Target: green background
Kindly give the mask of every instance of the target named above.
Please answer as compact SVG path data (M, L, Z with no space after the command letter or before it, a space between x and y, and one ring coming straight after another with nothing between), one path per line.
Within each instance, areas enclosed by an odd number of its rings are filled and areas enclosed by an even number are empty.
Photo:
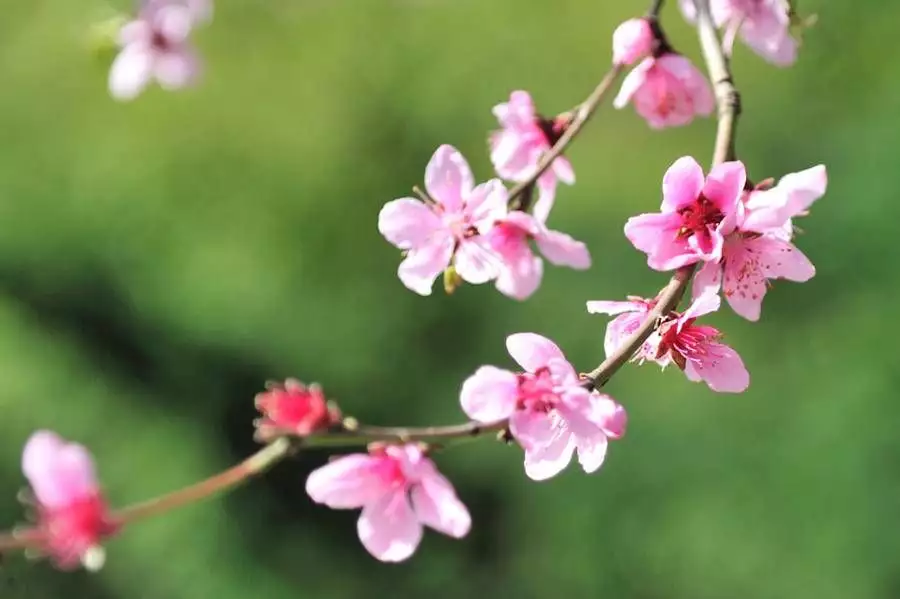
M483 362L511 366L503 346L506 334L530 330L550 336L586 371L601 359L605 318L586 314L584 301L652 293L665 282L622 237L626 217L658 208L661 174L685 153L708 163L715 125L711 118L680 129L652 132L633 111L604 107L569 153L579 178L576 187L561 189L551 224L588 243L595 265L586 273L548 267L541 290L523 304L482 285L424 299L406 290L394 275L400 256L375 230L380 206L420 182L430 154L442 142L458 146L482 181L491 175L485 136L496 124L489 109L516 88L529 89L547 114L571 108L607 70L610 34L617 23L644 10L645 3L556 0L219 0L215 21L196 36L208 68L198 88L182 93L148 92L131 105L112 102L105 89L108 59L92 55L85 36L116 8L99 1L6 2L0 22L0 438L0 517L9 527L21 521L19 457L24 440L35 428L51 428L92 448L111 503L121 506L190 483L252 454L252 398L267 378L318 381L350 414L377 425L459 422L458 387ZM65 573L9 555L0 571L0 596L12 598L245 599L392 597L612 597L632 599L896 598L900 592L900 449L896 247L900 84L895 58L900 5L890 1L808 1L799 8L820 15L792 69L778 70L738 45L733 68L746 105L737 147L754 181L826 163L830 190L803 222L799 244L819 270L807 284L776 283L755 325L725 309L711 319L741 353L753 377L745 395L718 395L672 371L627 366L607 388L630 412L630 430L595 476L574 468L546 483L529 482L522 471L520 450L483 440L436 457L473 513L474 530L461 542L430 533L410 562L382 565L364 552L355 535L356 514L315 507L304 493L305 476L327 456L307 453L239 491L135 526L108 543L108 564L99 574ZM696 39L671 1L663 20L677 49L698 58Z

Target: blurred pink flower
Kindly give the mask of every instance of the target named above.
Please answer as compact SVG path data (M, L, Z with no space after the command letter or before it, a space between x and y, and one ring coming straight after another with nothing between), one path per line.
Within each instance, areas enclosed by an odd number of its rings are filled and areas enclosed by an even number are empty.
M430 295L435 278L452 264L460 277L471 284L480 284L496 278L499 274L500 258L491 251L489 242L481 235L491 229L493 223L507 215L507 191L500 180L494 179L476 186L469 166L464 157L452 146L443 145L435 152L426 169L425 180L426 190L434 202L425 203L415 198L400 198L387 203L380 212L378 226L381 233L389 242L407 253L398 270L398 276L406 287L421 295Z
M398 562L409 558L416 549L422 537L423 525L455 538L461 538L467 534L471 526L470 516L465 506L457 497L452 484L439 471L417 443L401 446L373 446L368 454L354 454L341 457L311 473L306 484L306 491L314 501L334 509L362 509L358 522L358 533L363 546L377 559L387 562Z
M604 343L605 353L607 357L616 352L624 340L633 333L640 326L647 314L656 304L656 300L650 300L634 296L629 296L627 301L587 301L587 312L594 314L606 314L616 316L608 323Z
M525 472L532 479L538 481L553 477L567 466L575 452L583 469L587 474L598 470L604 461L608 438L617 439L624 435L627 417L623 408L608 396L583 388L577 373L557 346L550 340L534 333L520 333L507 337L507 350L526 372L519 374L491 366L482 366L464 382L461 392L461 405L467 415L478 422L495 423L508 419L509 432L525 451Z
M122 49L112 65L109 77L109 89L115 99L125 101L133 99L154 79L163 89L173 90L185 87L194 81L199 71L199 64L195 52L188 42L189 35L196 24L211 18L212 5L209 0L148 0L143 3L137 18L124 25L119 33L119 43Z
M584 244L563 233L549 230L541 221L526 213L519 211L512 211L504 218L496 222L493 227L486 235L492 249L500 256L502 263L496 283L497 289L506 295L515 299L524 300L536 290L540 283L543 270L542 260L532 251L529 242L533 240L543 255L554 264L582 270L590 267L590 254Z
M41 535L41 548L61 569L71 569L80 564L94 571L102 566L104 554L100 543L102 539L115 533L118 527L113 523L96 479L92 457L82 445L67 442L51 431L37 431L28 439L23 452L22 465L23 471L30 484L36 503L39 531Z
M257 394L254 406L264 415L254 423L264 440L278 434L290 434L303 436L326 429L340 421L340 413L335 406L329 406L321 388L315 384L307 386L295 379L287 379L283 385L273 385L264 392Z
M684 313L663 323L648 339L634 358L640 361L654 361L664 368L674 362L691 381L705 381L712 391L736 393L745 391L749 385L749 375L739 355L730 347L719 342L722 334L714 327L695 324L696 318L718 310L721 301L718 295L706 294L696 299Z
M805 214L810 205L825 193L827 178L825 167L820 165L803 171L786 175L773 189L752 191L746 194L738 228L725 238L720 262L707 262L696 274L693 284L694 296L722 291L729 304L736 313L752 322L759 319L763 299L772 279L784 279L803 283L815 275L815 268L805 255L791 243L793 231L792 218Z
M661 271L668 271L701 261L719 261L725 236L734 231L740 202L746 179L745 169L741 162L728 162L715 166L704 181L703 170L692 157L681 157L664 174L661 213L644 214L630 218L624 228L625 234L635 247L647 254L649 267Z
M563 133L568 123L568 117L560 117L554 120L545 119L537 114L532 98L526 91L513 91L508 102L494 106L493 112L503 128L490 135L491 159L497 172L502 178L516 182L527 180L535 173L542 155L549 151ZM539 196L533 207L533 213L540 221L546 221L553 204L558 180L570 185L575 183L574 171L567 158L560 156L555 159L550 167L537 180Z
M686 125L692 121L695 115L706 116L711 114L715 105L713 93L705 77L685 56L672 52L665 52L658 56L647 57L627 75L614 102L614 106L620 110L632 101L636 110L648 123L651 127L657 129L666 127Z
M613 50L613 63L627 66L650 54L654 46L655 38L652 28L648 20L644 18L632 18L619 25L614 32L612 40Z
M711 0L711 10L716 25L726 27L726 33L724 41L727 52L731 52L735 36L739 34L743 41L757 54L777 66L789 66L796 62L798 43L791 34L792 19L788 0ZM693 0L681 0L680 4L685 17L690 21L694 21L697 16Z

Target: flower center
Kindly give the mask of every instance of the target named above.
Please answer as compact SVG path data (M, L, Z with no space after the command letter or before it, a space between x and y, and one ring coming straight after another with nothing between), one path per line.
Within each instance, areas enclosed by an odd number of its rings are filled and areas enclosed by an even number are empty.
M62 562L76 563L85 552L98 544L100 540L114 533L118 527L109 520L106 504L100 494L94 494L75 501L65 506L52 509L40 508L40 524L46 535L47 551Z
M684 370L688 361L699 361L700 358L708 353L707 345L719 337L719 331L710 326L694 326L695 319L688 319L683 325L679 333L676 320L672 320L661 329L661 336L657 351L656 360L668 354L680 369Z
M701 194L694 203L686 206L678 210L682 223L681 227L677 230L677 239L684 239L698 233L706 233L710 226L718 225L723 219L724 215L714 203Z
M550 369L545 367L533 373L523 373L518 375L518 409L548 413L555 407L559 400L559 396L555 391Z

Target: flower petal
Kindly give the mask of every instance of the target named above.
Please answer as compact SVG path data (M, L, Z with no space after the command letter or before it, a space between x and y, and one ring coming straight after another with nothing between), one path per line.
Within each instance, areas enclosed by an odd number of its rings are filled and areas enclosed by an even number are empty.
M663 199L661 207L662 212L675 212L680 209L691 204L697 200L704 186L704 175L702 169L695 159L689 156L685 156L675 161L665 173L662 184Z
M118 54L111 67L108 84L110 93L115 99L123 101L132 100L140 94L149 82L152 75L153 57L150 48L142 44L128 45Z
M402 198L388 202L380 211L378 221L378 230L390 243L399 248L404 250L416 248L426 244L435 231L442 227L441 219L430 207L417 199L409 198Z
M87 449L79 444L69 443L51 431L38 431L31 435L25 446L22 459L22 469L32 488L35 497L42 506L49 508L61 507L85 498L97 492L97 484L93 460Z
M535 242L543 255L552 263L558 266L567 266L574 269L583 270L589 268L591 264L590 254L585 244L562 232L545 230L535 238Z
M475 187L465 200L465 211L469 215L471 223L483 233L497 222L505 217L508 211L508 193L502 181L498 179L492 179Z
M548 365L550 361L555 359L565 361L565 356L558 346L550 340L540 335L533 333L518 333L507 336L506 345L507 349L512 358L526 371L533 372L540 368Z
M383 459L365 454L351 454L336 459L310 473L306 483L306 493L317 503L323 504L333 509L343 509L358 508L375 501L391 490L378 473Z
M543 261L529 250L519 256L515 261L505 260L496 280L496 288L506 296L519 300L524 300L531 296L539 287L542 279L543 269Z
M723 163L713 167L708 176L702 192L704 196L714 204L722 212L726 219L735 215L746 181L746 171L744 165L739 161L732 161Z
M429 244L410 251L405 260L399 265L398 276L405 286L411 290L423 296L430 295L435 278L449 266L453 253L454 240L449 236L442 236L437 238L433 238Z
M483 284L497 277L499 273L502 263L499 256L490 249L486 240L482 237L464 239L459 245L453 259L457 274L464 280L472 284Z
M412 505L417 518L422 524L442 533L455 538L460 538L466 535L471 527L471 517L465 505L459 500L451 483L432 466L431 472L423 477L418 485L414 486L410 494Z
M457 149L449 145L442 145L435 152L426 168L425 179L425 185L429 195L442 205L449 212L456 212L462 210L463 204L463 198L469 196L474 186L474 179L468 163Z
M515 409L518 396L518 378L514 373L491 366L482 366L462 384L460 399L462 409L469 418L484 423L493 423L509 417Z
M406 496L405 490L399 490L387 494L364 507L357 523L359 538L366 549L376 558L385 562L398 562L409 558L417 548L422 538L422 527Z
M732 348L720 343L708 343L707 348L707 353L700 362L688 361L686 365L685 372L689 380L695 381L704 380L711 390L718 392L737 393L745 391L749 385L749 375L739 355Z

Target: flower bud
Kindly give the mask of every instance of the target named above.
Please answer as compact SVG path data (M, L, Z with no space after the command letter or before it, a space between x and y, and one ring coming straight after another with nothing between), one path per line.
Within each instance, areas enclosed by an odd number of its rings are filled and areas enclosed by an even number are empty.
M613 34L613 63L619 65L629 65L650 54L654 43L654 34L650 23L645 18L633 18L619 25Z

